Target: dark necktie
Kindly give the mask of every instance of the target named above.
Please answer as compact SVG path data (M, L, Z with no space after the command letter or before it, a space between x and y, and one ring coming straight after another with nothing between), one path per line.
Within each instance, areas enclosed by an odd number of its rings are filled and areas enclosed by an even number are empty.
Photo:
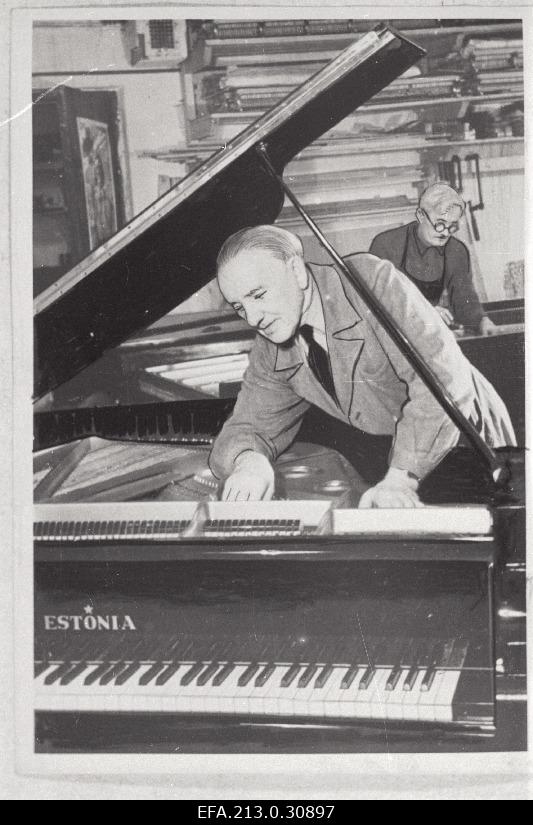
M330 396L336 401L336 396L328 353L314 340L313 328L309 325L303 325L299 331L308 346L308 365L319 382Z

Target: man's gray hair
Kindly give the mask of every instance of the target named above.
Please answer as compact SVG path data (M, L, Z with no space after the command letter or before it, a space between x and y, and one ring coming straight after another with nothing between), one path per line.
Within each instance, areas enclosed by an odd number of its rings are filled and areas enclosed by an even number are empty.
M465 207L464 202L460 194L450 185L444 182L436 182L428 187L422 194L419 201L419 205L421 209L426 210L431 209L437 211L447 211L454 206L458 207L463 214Z
M258 250L269 253L274 257L285 262L296 256L303 258L303 246L301 240L294 234L280 227L272 225L260 225L253 227L247 227L231 235L224 243L217 257L217 272L241 253Z

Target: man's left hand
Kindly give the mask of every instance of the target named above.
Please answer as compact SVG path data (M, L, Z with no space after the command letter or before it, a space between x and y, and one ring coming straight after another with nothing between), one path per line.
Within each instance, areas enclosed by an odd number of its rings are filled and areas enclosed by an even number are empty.
M366 491L360 499L359 508L404 508L423 507L417 493L418 484L417 480L408 475L406 471L391 467L384 479L380 482Z
M492 335L496 334L498 330L497 325L493 323L491 319L487 316L485 316L480 320L479 330L482 336Z

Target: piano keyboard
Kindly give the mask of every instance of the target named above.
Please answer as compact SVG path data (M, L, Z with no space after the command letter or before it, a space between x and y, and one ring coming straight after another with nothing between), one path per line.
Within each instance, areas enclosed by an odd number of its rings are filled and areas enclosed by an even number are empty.
M96 542L106 540L120 541L141 540L153 540L151 541L178 539L191 525L190 520L93 521L78 521L69 522L41 521L34 523L34 540L42 542L63 542L92 541Z
M39 542L83 542L142 540L172 541L180 538L289 537L317 534L365 536L379 535L462 536L490 537L492 533L492 518L490 509L484 506L448 506L390 510L384 518L384 510L335 509L331 500L288 500L264 502L230 502L208 501L198 504L193 501L157 501L131 502L65 503L44 503L34 505L34 539Z
M389 652L389 664L374 663L365 656L357 657L352 664L328 662L317 656L316 661L286 661L284 657L239 659L226 654L235 652L235 644L204 644L199 656L193 655L197 646L190 638L176 641L170 651L149 659L135 658L135 652L121 656L119 643L109 655L93 656L86 645L75 657L42 659L35 662L35 709L43 711L91 711L223 714L293 718L331 719L335 718L405 720L418 722L449 723L453 721L453 703L466 654L466 645L455 641L407 645L402 648L411 650L412 662L402 660L398 641L396 663ZM394 650L394 644L381 644L375 650Z
M202 526L202 532L207 537L239 537L243 538L254 537L282 536L286 537L302 535L303 531L302 522L297 519L208 519Z

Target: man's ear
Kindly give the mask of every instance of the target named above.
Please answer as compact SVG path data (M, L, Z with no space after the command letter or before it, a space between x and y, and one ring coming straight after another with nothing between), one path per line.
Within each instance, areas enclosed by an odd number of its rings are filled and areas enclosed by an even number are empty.
M419 206L416 211L415 216L418 222L421 223L423 215L422 209Z
M290 260L289 264L296 278L297 283L302 290L306 289L309 283L309 274L305 265L305 261L299 256L295 255Z

